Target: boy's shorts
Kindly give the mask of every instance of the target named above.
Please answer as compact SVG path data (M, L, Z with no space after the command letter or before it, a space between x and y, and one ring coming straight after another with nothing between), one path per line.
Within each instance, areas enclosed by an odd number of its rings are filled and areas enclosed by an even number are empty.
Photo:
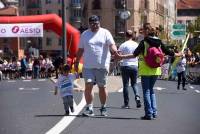
M106 69L97 69L95 68L91 69L87 68L83 68L82 74L83 72L83 77L86 83L95 83L100 87L105 87L107 82L107 78L108 72Z

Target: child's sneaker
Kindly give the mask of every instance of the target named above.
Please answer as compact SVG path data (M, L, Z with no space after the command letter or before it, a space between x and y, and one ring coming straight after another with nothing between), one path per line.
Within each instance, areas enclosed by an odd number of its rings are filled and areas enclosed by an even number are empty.
M93 110L89 109L89 107L86 107L85 111L81 114L84 116L89 116L87 117L91 116L94 116L94 114Z
M108 116L107 113L106 107L101 107L100 112L101 112L101 116Z

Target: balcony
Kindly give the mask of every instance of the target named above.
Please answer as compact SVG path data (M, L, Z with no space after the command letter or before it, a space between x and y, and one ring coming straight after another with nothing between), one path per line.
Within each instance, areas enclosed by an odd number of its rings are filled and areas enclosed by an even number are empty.
M124 9L126 2L125 4L125 0L115 0L115 8L118 9Z
M81 3L71 3L70 6L71 4L71 8L80 9L81 7Z
M71 16L70 19L72 22L81 23L81 17L75 16Z

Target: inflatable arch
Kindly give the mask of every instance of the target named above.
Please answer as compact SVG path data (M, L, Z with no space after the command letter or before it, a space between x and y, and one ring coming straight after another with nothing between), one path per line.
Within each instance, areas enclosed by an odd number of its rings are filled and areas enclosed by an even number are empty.
M4 16L0 17L0 23L6 23L4 24L15 23L43 23L44 29L47 30L51 30L57 34L57 35L61 36L62 34L62 20L58 15L54 14L46 14L44 15L23 16ZM78 45L80 38L80 32L75 28L71 25L67 23L66 22L67 45L66 43L67 48L69 51L68 61L73 61L73 60L75 57L76 53L78 49Z

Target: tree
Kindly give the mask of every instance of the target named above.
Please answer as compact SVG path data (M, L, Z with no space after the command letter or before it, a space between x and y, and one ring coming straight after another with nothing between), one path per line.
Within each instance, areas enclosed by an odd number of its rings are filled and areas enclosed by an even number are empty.
M195 20L195 23L189 23L187 27L187 32L191 32L189 33L193 34L194 37L199 37L200 33L200 17L196 17L198 18Z

